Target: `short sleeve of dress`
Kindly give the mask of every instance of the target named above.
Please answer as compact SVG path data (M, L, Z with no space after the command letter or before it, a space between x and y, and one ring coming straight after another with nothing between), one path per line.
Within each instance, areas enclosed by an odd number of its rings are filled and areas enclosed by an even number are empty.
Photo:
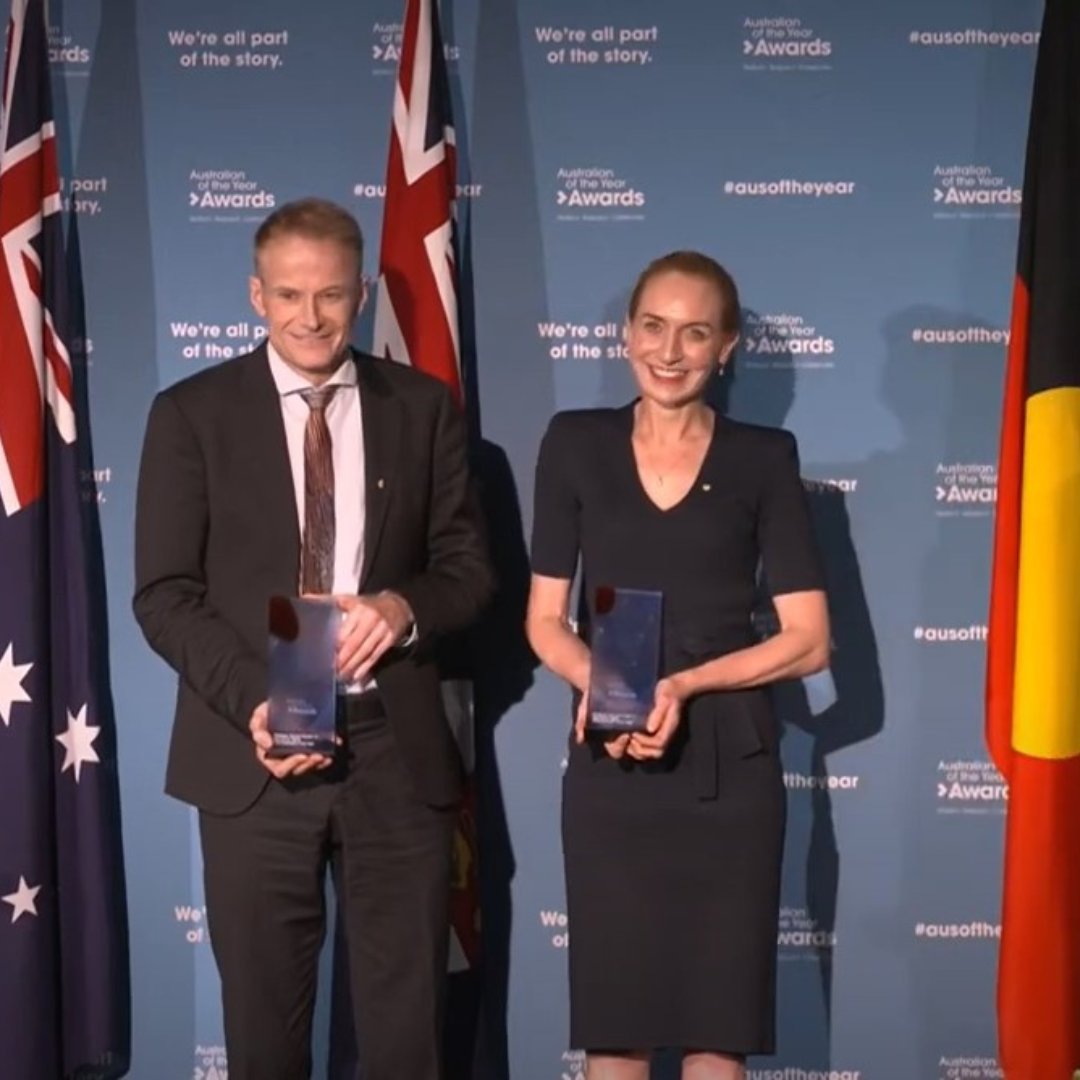
M573 479L572 444L566 415L557 414L550 423L541 443L535 475L533 521L531 551L531 565L534 573L554 578L573 579L577 563L580 540L580 503Z
M824 577L807 498L800 476L798 450L795 438L789 432L781 432L782 439L772 451L766 473L758 518L758 540L763 566L766 587L772 596L794 592L824 589Z

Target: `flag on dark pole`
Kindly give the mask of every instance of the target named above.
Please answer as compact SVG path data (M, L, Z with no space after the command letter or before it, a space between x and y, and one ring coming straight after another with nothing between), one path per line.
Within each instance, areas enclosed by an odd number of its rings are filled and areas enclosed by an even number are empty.
M434 376L447 384L459 405L465 406L461 359L456 215L457 163L450 94L437 0L405 0L402 43L394 89L374 322L373 352ZM471 775L475 758L471 681L445 678L441 686L445 709L469 775L454 837L450 906L449 973L475 972L479 958L480 934L474 779ZM334 998L331 1027L330 1075L336 1078L352 1077L356 1059L351 1017L344 1005L349 997L346 950L339 921L335 943ZM470 1056L471 1050L457 1046L459 1033L450 1031L446 1046L448 1076L467 1068L449 1059ZM454 1028L455 999L452 993L448 1002L448 1028Z
M458 262L456 248L456 148L447 71L436 0L407 0L401 53L395 87L375 313L374 352L411 365L446 382L460 404L464 403L460 346ZM473 790L470 782L455 838L450 970L466 970L476 964L479 945L479 912ZM466 679L443 682L444 703L468 769L474 760L471 688Z
M1028 141L1003 417L988 649L987 738L993 759L1009 784L997 1004L1000 1063L1008 1080L1070 1080L1080 1067L1080 199L1080 7L1070 0L1047 0L1038 55Z
M51 1080L69 1076L104 1078L125 1075L130 1042L126 929L114 733L111 708L98 681L100 629L96 622L89 572L90 514L96 513L96 494L85 490L79 464L89 458L71 346L56 137L52 116L45 9L42 0L13 0L7 30L0 129L0 616L0 1059L3 1076L12 1080Z

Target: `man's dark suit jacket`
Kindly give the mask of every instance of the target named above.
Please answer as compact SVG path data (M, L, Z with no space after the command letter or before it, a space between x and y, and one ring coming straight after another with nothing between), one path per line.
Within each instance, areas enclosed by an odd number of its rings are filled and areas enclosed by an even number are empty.
M148 420L137 491L134 611L148 642L181 676L166 779L166 792L213 814L240 814L261 794L270 774L257 762L247 723L267 694L268 599L272 594L295 595L299 578L300 532L280 401L264 347L184 379L156 397ZM365 453L365 541L360 593L394 589L411 604L420 638L413 646L391 650L374 670L389 720L420 797L432 805L451 805L461 794L461 760L445 718L433 646L439 636L472 622L494 588L479 516L470 492L464 424L447 388L437 380L393 362L356 353Z

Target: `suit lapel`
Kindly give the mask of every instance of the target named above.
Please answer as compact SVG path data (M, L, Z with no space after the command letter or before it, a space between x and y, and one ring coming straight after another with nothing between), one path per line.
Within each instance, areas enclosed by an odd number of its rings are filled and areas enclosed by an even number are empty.
M401 406L375 368L362 357L356 359L363 431L365 462L364 474L365 496L364 553L359 588L362 593L367 584L399 473L395 468L402 429Z
M280 399L270 371L264 346L251 354L246 375L247 388L236 408L236 430L242 439L245 474L251 477L252 490L244 495L259 507L259 517L266 527L259 541L267 546L276 575L280 574L279 588L287 595L294 593L299 581L300 535L293 482Z

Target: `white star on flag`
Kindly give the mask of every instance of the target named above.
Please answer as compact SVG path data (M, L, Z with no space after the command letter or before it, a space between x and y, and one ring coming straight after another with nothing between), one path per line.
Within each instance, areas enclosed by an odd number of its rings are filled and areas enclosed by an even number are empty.
M0 719L9 727L13 702L30 702L31 699L22 685L22 681L33 666L33 663L15 664L13 654L13 643L9 643L0 661Z
M69 710L67 714L68 728L64 734L54 737L65 748L65 757L61 770L63 772L74 766L76 784L80 781L81 768L84 763L99 763L99 757L92 745L101 728L86 724L86 707L85 703L74 717Z
M5 902L11 904L13 909L11 922L15 923L23 914L38 915L35 903L35 899L42 886L29 887L24 877L20 876L17 891L0 898Z

